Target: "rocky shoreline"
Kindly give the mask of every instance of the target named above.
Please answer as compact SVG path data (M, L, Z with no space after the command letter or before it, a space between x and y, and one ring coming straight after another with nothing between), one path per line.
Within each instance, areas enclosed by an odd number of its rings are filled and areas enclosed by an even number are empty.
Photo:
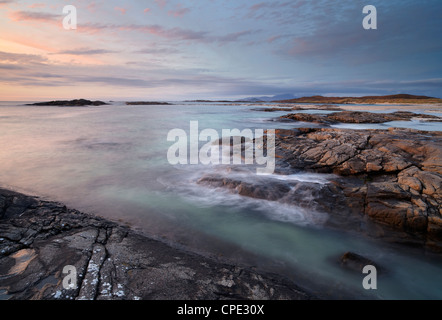
M261 178L251 183L241 178L209 174L199 178L198 183L214 188L225 188L243 196L280 202L329 214L325 226L347 232L356 232L398 243L420 246L435 252L442 252L442 133L392 128L388 130L363 130L316 128L301 128L290 130L276 130L276 141L277 174L284 176L300 172L325 173L334 175L327 184L309 183L293 180Z
M409 121L413 119L418 119L421 121L442 121L442 118L433 115L423 114L417 114L412 112L402 111L398 111L391 113L375 113L369 112L347 111L341 111L328 114L319 114L297 113L289 114L281 117L281 119L289 119L294 121L311 122L328 125L342 123L384 123L392 121Z
M345 205L341 210L336 210L340 207L334 207L332 211L346 212L361 215L362 220L368 219L404 232L404 236L409 235L417 239L422 239L423 244L439 251L442 247L442 133L390 128L389 130L361 130L357 131L341 129L306 129L287 136L287 132L280 132L278 147L280 154L293 169L311 170L317 172L333 172L340 177L334 181L334 195L342 194Z
M286 300L315 299L313 295L295 285L292 281L275 274L262 273L252 268L234 266L180 249L138 233L122 225L77 211L55 202L50 202L4 189L0 189L0 299L23 300L47 299L108 300L123 299L140 300L195 300L246 299L255 300L282 299ZM65 266L74 266L77 273L77 289L64 289L62 280L71 273L63 273Z

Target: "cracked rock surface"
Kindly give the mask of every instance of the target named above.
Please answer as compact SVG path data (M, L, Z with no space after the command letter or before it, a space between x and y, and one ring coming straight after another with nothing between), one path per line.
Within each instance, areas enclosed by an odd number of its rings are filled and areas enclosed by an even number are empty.
M253 269L229 265L198 255L184 251L137 233L124 226L70 209L58 203L45 201L0 188L0 299L67 299L90 300L113 299L269 299L309 299L313 297L290 281L277 275L260 273ZM75 281L64 283L67 277L75 275L63 269L67 266L74 267L76 272Z
M332 172L341 177L335 180L336 194L342 193L352 209L371 220L420 237L426 245L440 249L442 238L442 133L393 128L388 130L305 129L279 138L278 147L280 154L293 169L301 168L319 172Z
M442 133L392 128L388 130L362 130L319 128L301 128L290 130L276 130L276 142L277 174L292 174L298 172L331 173L336 175L327 185L294 181L271 180L263 178L251 182L241 179L209 174L199 179L198 183L214 187L222 187L244 196L282 202L329 214L326 225L346 231L360 232L390 241L421 246L436 251L442 251Z

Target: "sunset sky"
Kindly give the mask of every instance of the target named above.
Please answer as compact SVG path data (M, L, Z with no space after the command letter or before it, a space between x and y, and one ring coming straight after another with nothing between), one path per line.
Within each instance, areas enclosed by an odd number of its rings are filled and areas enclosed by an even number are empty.
M0 100L36 100L81 98L94 99L152 99L159 100L208 99L228 99L288 93L298 96L315 95L361 95L406 93L427 95L442 98L442 0L346 0L342 1L322 0L263 1L237 0L173 0L89 1L0 0ZM378 15L378 30L366 30L362 27L363 7L370 4L376 6ZM62 9L67 4L77 7L78 30L65 30L62 24L64 16Z

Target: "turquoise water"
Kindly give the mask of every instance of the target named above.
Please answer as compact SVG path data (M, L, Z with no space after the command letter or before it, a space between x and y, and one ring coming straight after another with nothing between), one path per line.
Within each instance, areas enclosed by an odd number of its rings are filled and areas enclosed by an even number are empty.
M80 108L37 107L22 106L5 102L0 104L0 185L62 202L72 207L129 224L134 228L153 236L201 253L283 274L323 297L348 298L423 299L442 299L442 258L437 256L429 256L417 249L390 246L361 236L326 229L322 225L327 218L324 213L269 201L245 198L223 190L209 189L194 182L204 174L216 172L223 175L231 175L230 166L169 165L166 155L171 142L166 140L169 130L177 128L189 131L189 121L198 121L200 130L211 127L219 132L223 129L255 129L288 128L318 125L268 121L287 112L269 113L249 110L257 106L241 106L190 104L167 106L127 106L118 103L108 106ZM361 286L364 275L343 270L336 261L338 257L349 250L368 257L386 267L389 272L378 277L378 290L367 291ZM392 125L433 130L442 130L441 123L401 122ZM310 183L327 183L328 176L300 174L289 178ZM257 179L255 171L243 166L239 173L252 180ZM390 124L381 124L368 127L385 128ZM363 124L354 128L365 128Z

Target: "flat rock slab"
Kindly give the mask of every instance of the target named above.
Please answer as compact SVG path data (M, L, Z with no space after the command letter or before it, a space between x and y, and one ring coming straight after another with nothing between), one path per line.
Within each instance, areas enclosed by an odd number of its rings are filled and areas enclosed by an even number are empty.
M92 216L67 208L61 204L44 201L0 188L0 299L67 299L90 300L115 299L177 299L181 300L208 299L251 299L255 300L272 299L310 299L314 297L288 280L277 275L261 273L251 268L244 268L223 263L179 249L137 233L130 229L107 220Z
M335 174L341 177L335 181L337 193L343 193L348 201L348 205L359 212L362 217L420 237L424 240L425 244L439 251L442 246L442 133L393 128L386 130L315 129L306 128L295 130L285 130L277 131L276 143L278 158L293 169Z

